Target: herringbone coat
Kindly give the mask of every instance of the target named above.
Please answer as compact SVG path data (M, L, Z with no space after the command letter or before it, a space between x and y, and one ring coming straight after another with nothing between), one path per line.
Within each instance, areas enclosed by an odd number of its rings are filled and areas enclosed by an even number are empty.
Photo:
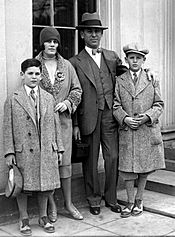
M119 132L119 170L126 172L142 173L152 171L158 169L165 168L163 143L161 133L160 127L159 118L163 111L164 104L161 98L159 85L159 81L156 81L148 78L146 73L142 69L139 79L138 83L135 88L129 71L118 77L116 79L115 93L113 109L113 113L116 119L120 123ZM138 115L143 113L147 114L151 120L147 123L142 125L136 130L132 129L122 122L126 116L137 117Z
M4 125L3 129L4 133L4 155L13 154L15 155L17 164L24 178L24 190L35 191L41 191L52 190L60 187L60 182L58 164L58 151L64 151L61 137L59 121L55 120L56 116L54 115L53 102L53 98L51 95L40 88L39 92L40 130L40 134L38 131L34 111L29 98L23 86L18 91L16 91L9 97L7 99L4 106ZM55 127L57 125L59 132L57 135Z

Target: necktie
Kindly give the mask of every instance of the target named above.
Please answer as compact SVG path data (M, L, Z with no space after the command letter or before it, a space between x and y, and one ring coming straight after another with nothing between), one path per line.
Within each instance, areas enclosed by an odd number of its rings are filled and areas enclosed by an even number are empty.
M34 90L33 89L30 91L30 95L36 107L36 95Z
M133 79L134 85L136 85L138 78L136 73L133 73L134 78Z
M101 53L102 52L101 48L96 48L98 49L92 49L92 55L96 55L96 53Z

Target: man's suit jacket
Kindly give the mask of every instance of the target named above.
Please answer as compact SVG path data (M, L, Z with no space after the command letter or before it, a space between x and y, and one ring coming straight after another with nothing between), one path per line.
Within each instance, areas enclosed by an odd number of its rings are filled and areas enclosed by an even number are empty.
M90 55L87 53L85 49L83 49L79 54L71 58L70 61L74 67L76 71L81 84L83 90L82 99L81 103L80 104L77 109L77 112L75 113L74 122L74 126L78 125L80 129L82 135L87 135L91 134L94 130L96 126L98 114L98 109L97 90L94 76L90 65L89 60ZM102 49L102 53L105 61L110 73L112 76L113 83L115 86L115 78L116 72L118 67L122 67L122 63L120 59L117 54L113 51Z

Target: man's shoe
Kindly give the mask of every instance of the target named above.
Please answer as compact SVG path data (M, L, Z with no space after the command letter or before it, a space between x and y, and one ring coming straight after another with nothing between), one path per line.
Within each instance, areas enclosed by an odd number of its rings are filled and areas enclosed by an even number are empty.
M29 223L29 219L24 219L20 221L20 233L25 236L31 236L32 234L32 233Z
M117 213L121 213L122 210L119 204L118 203L114 204L110 204L105 201L105 206L110 208L111 210L112 211Z
M51 222L54 223L57 221L57 212L55 211L49 211L48 213L48 217Z
M123 209L121 212L121 215L119 215L123 218L126 218L130 216L131 216L134 205L134 203L127 203L127 204Z
M138 216L142 214L143 214L143 200L136 199L135 202L132 212L132 216Z
M89 209L91 214L95 215L99 215L100 213L100 207L98 206L90 206Z

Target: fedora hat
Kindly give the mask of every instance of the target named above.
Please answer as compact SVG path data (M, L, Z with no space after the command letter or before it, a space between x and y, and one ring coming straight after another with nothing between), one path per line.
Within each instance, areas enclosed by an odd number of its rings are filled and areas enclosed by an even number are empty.
M23 179L22 175L20 171L16 165L13 165L9 170L8 176L8 180L6 185L5 192L6 197L10 198L14 198L18 196L21 192L23 187Z
M144 56L149 53L149 50L144 47L145 46L140 45L137 43L130 43L123 47L123 50L125 54L132 53L136 53L141 55Z
M98 28L104 30L109 28L105 26L102 26L102 24L98 13L97 12L91 13L86 12L86 14L85 12L82 16L81 22L77 27L76 25L76 29L92 28Z

